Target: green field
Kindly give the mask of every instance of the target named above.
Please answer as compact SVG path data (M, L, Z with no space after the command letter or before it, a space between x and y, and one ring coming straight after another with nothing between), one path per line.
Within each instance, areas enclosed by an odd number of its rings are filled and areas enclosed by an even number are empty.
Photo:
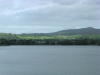
M4 38L7 39L76 39L83 38L96 39L100 39L100 35L77 35L65 36L61 35L53 36L39 36L29 35L25 35L21 34L23 35L19 34L10 34L4 33L0 33L0 39Z

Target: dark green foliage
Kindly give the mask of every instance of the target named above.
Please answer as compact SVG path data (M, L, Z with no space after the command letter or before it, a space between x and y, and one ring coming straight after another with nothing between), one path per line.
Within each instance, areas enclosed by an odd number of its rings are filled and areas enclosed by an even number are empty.
M2 34L4 33L0 34L0 45L100 45L100 35L80 35L66 36L36 36L38 35L35 36L30 35L32 36L29 35L21 35L15 34L17 35L13 34Z

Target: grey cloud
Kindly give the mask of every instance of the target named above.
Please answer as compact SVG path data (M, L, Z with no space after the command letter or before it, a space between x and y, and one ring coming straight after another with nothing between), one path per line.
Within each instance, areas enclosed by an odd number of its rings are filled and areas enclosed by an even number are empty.
M5 26L5 27L4 29L0 29L0 31L2 31L7 28L8 28L8 33L9 31L10 33L9 29L12 29L12 32L16 31L19 29L23 29L23 31L20 30L19 32L39 32L38 30L40 30L40 32L46 32L56 31L58 30L71 28L76 27L86 27L90 26L95 27L100 27L99 25L100 23L100 14L99 16L100 10L100 4L99 6L100 1L98 0L13 0L14 3L15 1L16 6L14 5L9 5L9 3L6 3L2 2L2 6L0 6L1 7L5 6L4 7L4 9L2 9L0 9L1 12L4 12L5 9L6 14L2 13L0 16L0 27ZM9 15L7 11L6 13L6 8L8 8L9 6ZM15 28L11 28L6 27L7 25L10 27L15 26ZM33 8L38 9L36 8L40 8L38 10L34 10ZM10 1L10 4L13 4L12 1ZM40 7L44 5L46 5L42 8ZM50 5L50 6L47 5L51 4ZM8 0L4 0L6 1ZM5 30L4 32L6 32ZM12 7L13 6L15 7Z
M57 3L63 5L70 5L75 3L81 0L48 0L49 1L53 1L51 2ZM45 1L47 0L45 0L43 0Z

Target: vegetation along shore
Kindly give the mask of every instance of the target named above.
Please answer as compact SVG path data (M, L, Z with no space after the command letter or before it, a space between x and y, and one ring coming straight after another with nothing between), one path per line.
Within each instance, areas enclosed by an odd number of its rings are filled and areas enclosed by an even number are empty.
M71 35L68 35L65 31L65 34L63 31L63 35L60 31L59 33L59 35L56 31L54 35L54 33L50 33L46 34L48 33L42 34L43 33L38 34L40 33L34 34L16 34L4 33L0 33L0 45L100 45L100 36L99 32L97 35L96 33L94 34L93 31L96 30L98 29L88 28L84 28L84 29L80 29L81 34L77 34L79 33L75 34L75 31L77 31L77 28L74 32L74 34L71 33L73 30L70 31L69 29ZM85 30L87 30L92 31L93 34L87 33L88 34L83 33L85 34L82 34L84 31L87 32L89 32ZM83 32L81 31L83 30ZM68 30L67 31L68 33Z

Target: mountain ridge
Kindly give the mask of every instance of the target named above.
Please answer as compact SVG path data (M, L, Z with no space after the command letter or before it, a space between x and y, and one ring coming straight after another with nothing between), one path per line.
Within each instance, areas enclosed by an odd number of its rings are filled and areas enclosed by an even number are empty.
M88 27L86 28L74 29L72 29L64 30L53 33L53 34L60 35L83 35L96 34L100 34L100 29L97 29L92 27Z
M44 36L47 35L68 35L66 36L71 35L89 35L96 34L100 34L100 29L95 28L91 27L87 27L87 28L73 29L68 29L55 32L49 33L38 33L24 34L25 35L41 35L39 36L44 35Z

